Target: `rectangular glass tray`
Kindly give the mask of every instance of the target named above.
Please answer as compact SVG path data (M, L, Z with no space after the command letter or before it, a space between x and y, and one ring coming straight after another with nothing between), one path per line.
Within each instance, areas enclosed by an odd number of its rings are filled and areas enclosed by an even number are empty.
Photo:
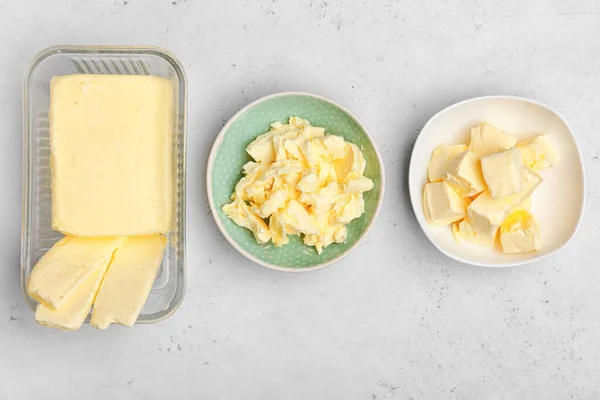
M186 271L185 252L185 194L187 83L184 69L175 57L161 48L149 46L58 46L43 50L35 56L26 73L24 81L23 106L24 131L23 144L23 214L21 252L21 284L24 295L30 307L35 310L36 302L26 294L25 286L30 272L40 258L62 235L51 229L51 197L49 155L49 84L53 76L76 74L156 75L171 79L174 88L173 167L175 176L173 230L169 233L164 258L151 291L137 321L142 324L158 322L169 317L181 303L185 290Z

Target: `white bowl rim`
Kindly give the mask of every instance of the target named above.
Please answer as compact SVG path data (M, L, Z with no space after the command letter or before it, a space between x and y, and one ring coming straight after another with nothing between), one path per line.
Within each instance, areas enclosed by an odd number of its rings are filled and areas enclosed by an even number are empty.
M208 201L212 215L219 229L228 242L240 253L255 263L274 270L286 272L308 272L318 270L331 265L341 260L357 248L367 235L373 226L379 214L383 201L385 189L385 171L382 157L372 136L364 124L351 112L347 108L336 102L323 96L307 92L295 91L285 91L276 93L262 97L252 102L245 106L233 115L220 131L214 142L209 155L206 173L206 180ZM311 267L303 268L282 267L261 260L251 254L238 245L236 241L232 239L225 229L217 214L218 212L213 205L212 176L213 165L219 148L223 141L225 133L234 121L241 115L258 104L271 99L291 95L305 96L324 101L338 108L348 115L363 131L373 147L379 164L381 179L380 192L375 211L371 220L357 241L340 255L326 262Z
M519 96L509 95L490 95L471 98L457 102L439 111L428 120L419 133L412 150L409 165L407 183L409 187L409 194L414 214L420 227L430 242L441 252L450 258L463 263L475 266L493 268L502 268L520 266L547 258L567 246L575 237L580 227L584 215L587 189L586 188L586 176L581 151L576 137L566 119L557 111L553 108L545 104L535 100ZM415 193L411 190L410 179L412 175L413 161L415 158L415 152L422 137L422 134L434 120L443 114L459 106L472 102L482 101L483 100L516 100L535 105L548 110L554 114L564 123L573 139L575 144L582 173L582 194L581 211L575 228L571 236L563 244L552 251L529 259L501 264L489 264L480 262L476 262L451 254L439 246L434 239L423 226L423 222L417 217L417 210L422 208L420 195Z

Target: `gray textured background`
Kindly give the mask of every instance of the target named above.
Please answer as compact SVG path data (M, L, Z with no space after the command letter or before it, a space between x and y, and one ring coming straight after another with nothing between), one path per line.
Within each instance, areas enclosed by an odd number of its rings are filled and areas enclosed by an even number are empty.
M597 256L600 216L600 2L594 0L564 1L377 1L304 0L220 1L177 0L57 1L2 1L0 5L0 242L0 399L121 399L199 398L204 399L536 399L599 398L600 270ZM157 44L179 56L189 76L188 185L188 290L182 307L169 321L156 325L99 332L87 327L71 335L39 327L22 299L18 283L21 205L21 89L23 72L35 52L54 44ZM387 172L387 192L380 219L365 242L345 261L314 274L288 275L252 265L230 247L217 230L208 211L205 190L205 166L210 146L223 123L245 104L264 95L286 90L310 91L327 96L351 108L371 130L383 154ZM459 265L438 253L420 231L407 200L406 175L411 147L424 122L441 108L468 97L506 93L534 98L557 109L569 120L582 148L588 187L586 215L576 240L562 252L542 262L519 268L492 270Z

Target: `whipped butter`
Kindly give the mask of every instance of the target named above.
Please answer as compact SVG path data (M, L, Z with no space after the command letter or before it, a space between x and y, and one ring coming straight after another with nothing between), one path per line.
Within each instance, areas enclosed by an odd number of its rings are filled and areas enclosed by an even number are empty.
M305 245L314 246L318 253L331 244L345 242L347 234L346 225L364 213L363 193L371 190L374 186L372 181L364 176L366 162L359 147L338 136L326 135L324 128L311 126L309 122L297 117L290 117L287 124L276 122L271 125L271 130L259 136L245 150L254 159L243 166L243 176L236 185L230 202L222 207L223 212L237 224L251 230L258 243L272 242L277 247L289 244L289 235L302 235Z

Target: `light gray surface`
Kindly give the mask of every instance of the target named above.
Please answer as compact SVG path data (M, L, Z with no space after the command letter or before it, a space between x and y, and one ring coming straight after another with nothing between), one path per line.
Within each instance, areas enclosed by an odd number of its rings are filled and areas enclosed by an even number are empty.
M378 3L342 1L201 1L197 0L61 1L0 1L0 255L0 399L159 398L246 399L513 399L599 398L600 272L597 252L600 218L600 3L594 0L564 1L382 1ZM169 321L156 325L100 332L87 327L76 333L61 333L37 326L19 291L21 175L21 88L23 72L35 52L53 44L155 44L169 49L181 59L189 76L188 185L188 290L182 307ZM370 128L382 152L387 170L387 192L380 218L369 237L348 259L317 273L287 275L252 265L230 247L218 232L209 213L204 186L205 163L212 142L224 122L248 101L282 90L301 90L325 95L349 107ZM526 267L498 270L482 269L456 264L438 253L419 230L409 204L406 185L406 170L412 145L423 123L438 110L459 100L490 93L528 96L558 109L570 122L581 145L588 181L586 216L575 241L555 257Z

